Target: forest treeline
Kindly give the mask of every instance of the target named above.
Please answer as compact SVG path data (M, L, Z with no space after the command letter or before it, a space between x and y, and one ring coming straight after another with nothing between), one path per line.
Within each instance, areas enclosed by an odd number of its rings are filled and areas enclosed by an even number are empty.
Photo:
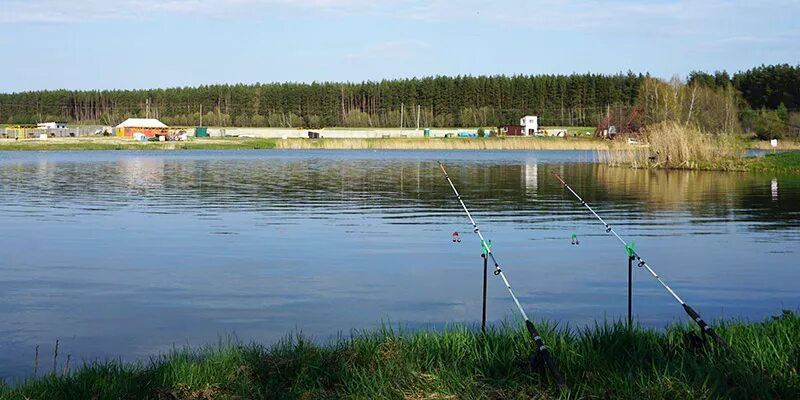
M436 77L356 83L282 83L243 85L212 85L193 88L178 88L147 90L79 91L56 90L0 95L0 123L30 123L45 120L66 120L71 122L113 124L132 116L154 116L171 125L215 125L290 127L310 126L385 127L416 126L418 119L421 126L440 127L497 125L518 121L522 115L532 113L551 123L558 121L572 125L595 124L597 115L604 113L608 105L632 103L645 76L629 73L614 75L591 74L524 76L478 76Z
M114 125L129 117L155 117L170 125L203 125L289 127L316 127L333 126L356 127L428 127L495 126L517 122L523 114L539 115L542 125L594 126L611 111L628 109L636 104L649 75L630 73L607 75L597 74L433 77L356 83L286 83L221 85L145 90L74 91L60 90L0 94L0 124L21 124L63 119L71 123ZM777 65L759 67L730 76L725 72L710 73L694 72L687 79L688 83L718 88L731 87L739 92L744 106L739 108L752 110L787 108L793 110L800 108L800 66Z

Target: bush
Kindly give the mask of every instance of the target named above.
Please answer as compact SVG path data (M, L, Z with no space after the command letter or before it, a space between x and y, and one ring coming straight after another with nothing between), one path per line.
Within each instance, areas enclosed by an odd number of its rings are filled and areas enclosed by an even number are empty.
M780 110L769 110L763 109L758 111L746 110L742 116L742 123L744 127L758 138L762 140L779 139L790 135L792 131L790 123L783 118ZM790 119L787 115L786 120Z

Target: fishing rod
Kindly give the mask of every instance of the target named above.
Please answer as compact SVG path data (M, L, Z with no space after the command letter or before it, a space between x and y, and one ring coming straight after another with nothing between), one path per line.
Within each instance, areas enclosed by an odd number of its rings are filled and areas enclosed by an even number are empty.
M526 328L536 345L538 354L544 361L548 368L551 372L555 381L560 385L565 384L558 369L550 354L550 352L532 321L528 317L517 297L514 293L510 284L490 248L489 244L484 238L462 198L448 174L442 162L438 162L443 173L470 221L473 227L473 232L479 236L484 253L490 258L493 263L495 268L494 275L501 277L508 291L525 322Z
M694 309L681 299L644 260L634 249L634 244L629 245L617 232L585 202L558 174L554 172L555 177L596 217L605 227L606 233L611 233L624 245L630 259L634 259L638 262L638 266L646 268L651 275L665 288L674 299L678 301L685 311L698 325L703 333L709 335L718 343L725 345L725 343L712 327L705 322Z

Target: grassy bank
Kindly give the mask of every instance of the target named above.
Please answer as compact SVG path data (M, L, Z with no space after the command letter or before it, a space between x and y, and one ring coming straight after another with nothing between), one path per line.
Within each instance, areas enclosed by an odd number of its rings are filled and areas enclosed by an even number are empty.
M306 399L332 398L375 399L471 399L630 398L664 399L701 398L800 398L800 319L796 313L786 312L759 323L727 322L716 325L719 333L732 346L729 350L715 347L705 350L693 350L686 342L687 326L673 326L664 332L636 327L630 330L621 324L606 324L571 332L544 325L542 331L566 380L566 388L560 389L529 367L528 356L532 350L531 342L520 323L493 329L483 336L471 329L455 326L441 332L422 331L410 333L388 330L358 335L323 347L302 338L289 339L271 347L224 342L198 350L178 350L142 364L98 363L84 366L67 374L52 374L31 379L12 388L0 389L1 399L153 398L158 399L231 399L235 398Z
M427 149L452 150L607 150L609 145L606 141L592 138L459 138L439 138L341 139L326 138L314 140L304 139L242 138L211 138L195 139L185 142L141 142L128 139L93 137L39 140L0 140L0 150L19 151L30 150L34 151L51 150L165 150L188 149L270 149L274 148L287 149L405 149L410 150Z
M756 157L748 160L747 169L754 171L776 172L783 173L800 173L800 151L789 151L779 153L764 155L766 156Z

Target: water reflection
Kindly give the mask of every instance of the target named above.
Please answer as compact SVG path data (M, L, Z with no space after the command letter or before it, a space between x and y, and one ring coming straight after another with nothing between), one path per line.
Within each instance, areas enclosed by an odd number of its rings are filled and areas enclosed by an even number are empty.
M0 319L9 322L0 326L0 377L20 376L31 372L35 345L44 354L57 337L74 361L107 358L137 359L182 343L202 344L234 331L243 340L272 341L296 329L323 339L344 330L375 327L383 320L420 328L479 318L482 263L479 246L434 161L442 159L489 239L522 301L533 316L577 324L625 315L626 253L551 175L555 170L621 232L637 242L637 248L685 299L709 319L723 315L757 318L800 304L796 283L800 212L800 179L792 176L680 171L639 171L582 163L593 155L581 152L469 152L336 151L208 152L1 153L0 161L0 236L3 240L0 282ZM683 318L683 313L646 273L636 272L634 307L640 321L656 327ZM512 304L500 283L491 280L489 315L494 321L513 316ZM452 243L453 231L464 232L461 245ZM571 245L573 233L580 239L580 246Z
M771 189L772 199L773 201L777 201L778 197L778 182L777 178L773 178L771 182Z

